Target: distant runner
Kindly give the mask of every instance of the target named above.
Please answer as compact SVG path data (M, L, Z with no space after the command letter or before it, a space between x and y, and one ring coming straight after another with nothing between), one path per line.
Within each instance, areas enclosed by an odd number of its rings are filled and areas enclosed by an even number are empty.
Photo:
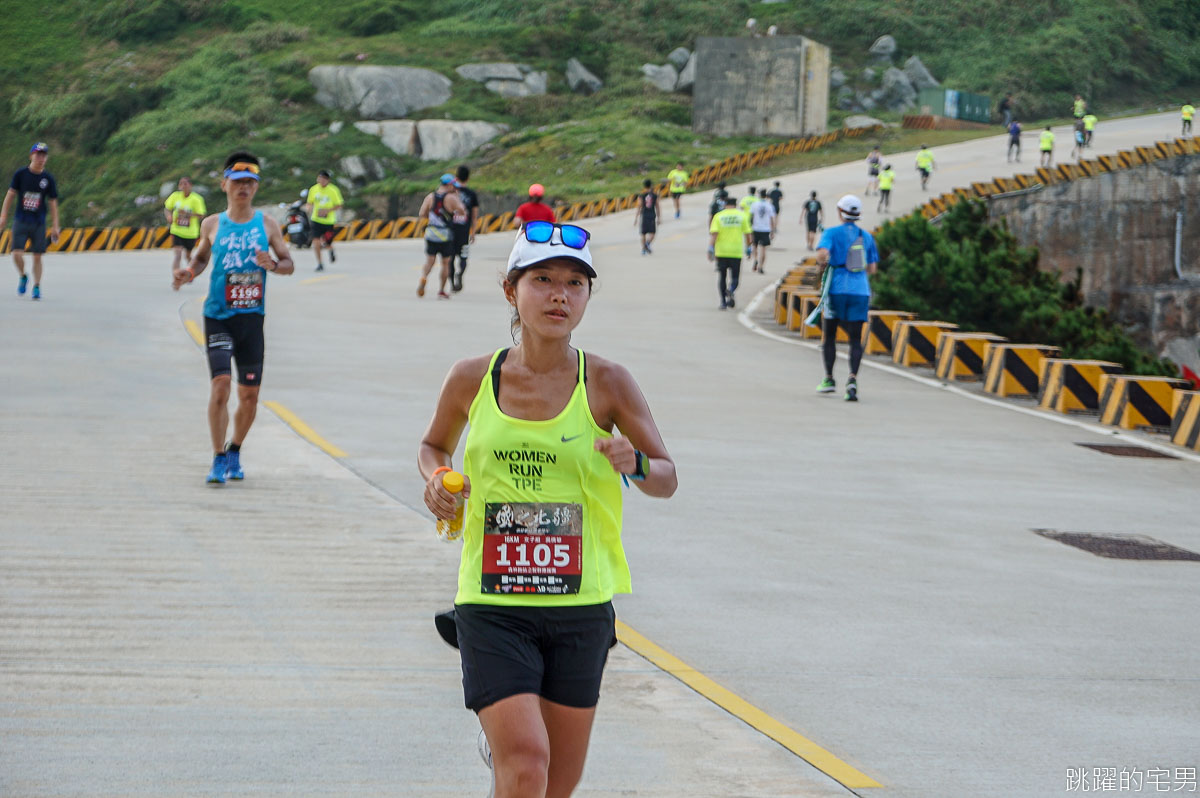
M1190 103L1185 103L1181 109L1182 130L1180 135L1185 136L1190 134L1192 130L1192 123L1195 112L1194 106Z
M689 173L684 170L682 162L678 162L673 170L668 173L667 178L669 185L669 190L674 204L675 218L678 219L681 215L681 198L686 191L689 179Z
M244 479L239 453L256 415L264 358L264 305L267 272L286 275L295 271L279 223L252 207L260 177L260 161L248 152L235 152L226 161L221 186L227 198L227 211L205 218L188 267L173 271L173 288L177 290L203 273L211 258L213 265L204 309L204 331L211 378L208 418L214 457L206 482L218 484ZM231 393L231 360L236 362L238 373L238 404L234 419L233 437L225 444L229 421L228 401Z
M852 195L845 195L837 204L841 225L826 230L818 246L817 260L827 267L824 279L829 281L826 299L822 307L823 351L825 377L816 390L820 393L833 393L836 389L833 372L836 356L836 340L839 324L850 339L850 368L844 400L851 402L858 401L857 373L863 354L862 330L869 317L870 287L869 278L876 270L879 258L873 236L856 224L861 212L861 201Z
M652 187L651 179L645 179L643 183L644 190L638 197L634 225L640 227L640 234L642 247L641 254L645 255L652 254L650 245L655 237L659 215L659 198L657 193Z
M866 159L868 170L868 179L865 192L865 195L870 195L873 189L878 190L878 178L883 161L880 146L876 145L869 154Z
M474 244L478 225L479 205L477 194L467 186L471 171L465 164L457 167L455 184L458 197L466 210L466 214L456 214L452 219L452 227L454 239L454 254L456 261L452 266L452 292L461 292L463 285L462 279L466 269L470 245Z
M1083 120L1079 118L1074 125L1073 130L1073 137L1074 145L1069 156L1070 158L1081 159L1084 151L1086 138L1086 133Z
M781 211L781 202L783 195L780 181L775 181L771 190L767 195L775 211L776 215L779 215Z
M1047 125L1045 129L1039 136L1040 166L1047 167L1052 167L1053 163L1053 150L1055 138L1055 134L1051 131L1051 126Z
M1098 117L1092 113L1088 112L1082 119L1084 125L1085 139L1085 145L1088 149L1092 147L1092 141L1096 125L1098 121Z
M1013 117L1014 103L1011 94L1007 94L999 104L998 109L1002 116L1002 124L1006 130L1010 127Z
M711 225L713 217L724 208L724 201L729 195L724 181L720 181L717 188L714 192L709 208L709 216L708 223Z
M441 484L466 429L463 464L465 508L454 621L466 708L475 712L481 725L480 752L492 771L494 796L568 798L583 772L608 652L617 643L613 595L631 592L630 573L622 543L622 479L649 497L668 498L677 490L676 469L637 381L624 366L572 347L570 338L585 316L596 272L583 228L529 221L517 236L503 282L504 298L515 311L517 345L457 361L450 369L417 454L426 508L439 520L456 516L456 497Z
M890 195L896 175L890 164L886 164L879 177L879 201L877 207L877 212L890 212Z
M439 188L425 196L417 216L427 220L424 236L426 247L426 261L422 268L422 273L417 290L418 297L424 297L428 277L437 259L441 258L438 299L450 299L445 289L451 272L454 253L453 231L451 225L455 215L466 216L466 210L457 194L454 176L448 173L441 176Z
M1009 142L1008 140L1007 159L1010 162L1014 161L1014 151L1015 153L1015 161L1020 163L1021 141L1021 135L1022 129L1020 124L1017 120L1013 120L1008 126Z
M751 254L751 228L748 215L736 207L736 202L733 197L725 197L724 209L715 215L710 225L710 241L708 251L709 261L715 260L719 274L718 286L721 300L719 308L723 310L735 307L734 294L739 284L741 258Z
M1073 103L1073 116L1077 119L1081 119L1086 113L1087 104L1080 94L1076 94Z
M922 190L927 190L927 182L931 172L935 167L933 154L926 145L922 144L921 148L916 157L916 168L920 174Z
M519 225L531 221L545 221L556 222L556 216L554 210L542 200L546 191L540 183L533 183L528 190L529 200L518 207L515 214L515 219Z
M173 259L172 272L178 269L183 257L190 254L198 239L201 221L207 214L205 201L201 195L193 192L191 179L185 176L179 180L178 190L169 195L164 204L166 217L172 239Z
M0 229L6 227L10 209L15 199L17 204L12 231L12 255L14 264L19 274L18 295L25 295L28 281L23 257L27 247L32 254L34 282L31 299L41 300L40 284L43 272L42 255L47 250L47 241L56 242L60 234L57 186L54 177L44 168L49 154L47 144L39 142L30 148L30 165L17 171L14 175L0 211ZM52 219L48 236L46 229L46 216L48 208Z
M738 203L739 209L748 214L749 214L752 204L758 200L758 194L754 186L749 186L747 195L741 198Z
M807 245L809 252L814 249L817 234L822 230L823 220L823 210L822 203L817 200L817 191L812 191L804 207L805 214L804 219L807 231Z
M760 192L760 199L751 206L752 252L753 263L752 270L761 273L765 273L765 262L772 239L776 233L778 218L773 205L768 198L768 192L763 188Z
M336 262L336 255L333 248L333 238L336 232L337 213L344 207L344 199L338 186L332 183L330 173L323 169L318 172L317 181L308 191L306 208L311 209L312 242L317 262L316 271L323 271L322 248L328 248L331 263Z

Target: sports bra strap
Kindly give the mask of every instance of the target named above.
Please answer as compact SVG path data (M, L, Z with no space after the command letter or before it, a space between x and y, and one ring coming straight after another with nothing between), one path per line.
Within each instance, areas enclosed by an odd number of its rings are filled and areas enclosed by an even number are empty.
M496 357L491 372L491 379L495 400L499 405L499 394L501 369L502 363L506 360L511 348L504 348ZM587 380L586 354L580 349L579 354L583 381L586 386Z

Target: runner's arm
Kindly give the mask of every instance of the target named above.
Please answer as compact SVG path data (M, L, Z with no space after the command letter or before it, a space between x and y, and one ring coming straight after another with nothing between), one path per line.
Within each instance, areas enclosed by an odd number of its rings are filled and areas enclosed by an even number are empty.
M478 205L474 205L471 210L469 224L469 243L474 243L476 235L476 230L478 225L479 211Z
M10 188L7 192L3 201L2 209L0 207L0 227L2 227L6 224L11 206L16 193L14 189Z
M200 234L190 259L186 267L178 268L173 271L173 279L172 286L175 291L183 285L191 282L203 272L207 266L211 253L211 237L219 221L219 215L214 215L204 219L200 227Z
M287 245L278 222L274 218L264 217L263 222L268 235L269 246L274 250L278 260L272 259L270 253L261 249L256 255L256 263L261 267L277 274L286 275L294 272L294 263L291 258Z
M61 232L59 214L58 202L56 198L48 199L48 206L52 220L51 231L52 238L56 240Z
M168 225L173 224L174 207L169 205L164 207L164 214L166 218Z
M490 356L486 355L457 361L451 368L445 379L432 417L419 445L417 466L425 483L424 500L427 507L437 518L449 518L454 516L456 500L454 496L444 489L439 479L434 479L434 472L441 467L453 468L453 455L466 424L470 402L477 391L490 361ZM468 499L470 492L470 481L464 477L463 497Z
M432 204L432 194L428 194L425 198L422 203L418 212L418 218L422 219L427 218L428 213Z
M597 384L605 394L611 413L612 422L621 435L595 441L595 448L608 458L616 472L626 475L635 473L637 468L636 450L642 452L646 479L631 481L646 495L668 499L677 491L678 483L675 465L668 452L644 396L629 370L614 363L592 359L597 367Z

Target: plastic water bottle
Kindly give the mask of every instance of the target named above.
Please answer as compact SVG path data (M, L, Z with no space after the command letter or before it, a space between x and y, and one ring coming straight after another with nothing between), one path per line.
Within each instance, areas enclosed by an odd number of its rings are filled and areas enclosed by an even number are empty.
M442 474L442 484L445 489L456 496L456 505L455 514L452 519L438 519L436 525L438 537L447 542L457 540L462 534L463 517L465 502L461 494L464 487L464 478L461 473L454 471L448 471Z

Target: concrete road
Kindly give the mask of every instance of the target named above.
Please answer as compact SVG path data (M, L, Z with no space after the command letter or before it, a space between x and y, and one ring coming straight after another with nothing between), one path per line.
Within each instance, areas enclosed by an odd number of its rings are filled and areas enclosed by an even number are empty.
M485 794L487 775L474 755L475 720L462 708L455 656L434 637L428 617L452 596L457 549L435 540L414 465L416 445L451 362L508 344L508 311L496 284L512 235L479 238L463 293L446 302L414 296L421 242L372 242L341 247L333 270L316 278L310 252L297 253L298 275L271 279L264 398L284 405L347 456L332 460L264 409L245 447L246 484L207 489L206 365L180 320L199 320L200 285L170 293L164 252L49 257L42 303L0 301L9 401L0 413L3 453L0 618L0 795L374 795ZM575 343L627 365L640 381L680 471L680 491L670 502L628 497L624 533L637 591L616 601L621 619L672 654L884 786L855 792L891 796L1050 796L1064 791L1068 769L1199 767L1195 563L1105 560L1032 534L1031 528L1144 534L1200 551L1200 528L1188 520L1200 463L1111 457L1074 445L1098 433L975 401L879 370L864 370L858 406L811 392L822 374L816 352L759 335L717 305L715 274L704 258L707 194L687 196L682 220L665 219L652 256L639 256L632 214L590 220L601 279ZM620 646L612 657L582 795L845 796L852 792ZM805 253L798 209L811 189L830 207L844 191L861 191L866 169L860 162L783 177L785 221L763 276L744 274L741 307ZM1000 136L937 149L932 192L1011 173ZM1096 153L1173 136L1174 114L1100 123ZM911 153L886 154L899 171L893 212L920 204ZM741 320L770 327L763 305Z

